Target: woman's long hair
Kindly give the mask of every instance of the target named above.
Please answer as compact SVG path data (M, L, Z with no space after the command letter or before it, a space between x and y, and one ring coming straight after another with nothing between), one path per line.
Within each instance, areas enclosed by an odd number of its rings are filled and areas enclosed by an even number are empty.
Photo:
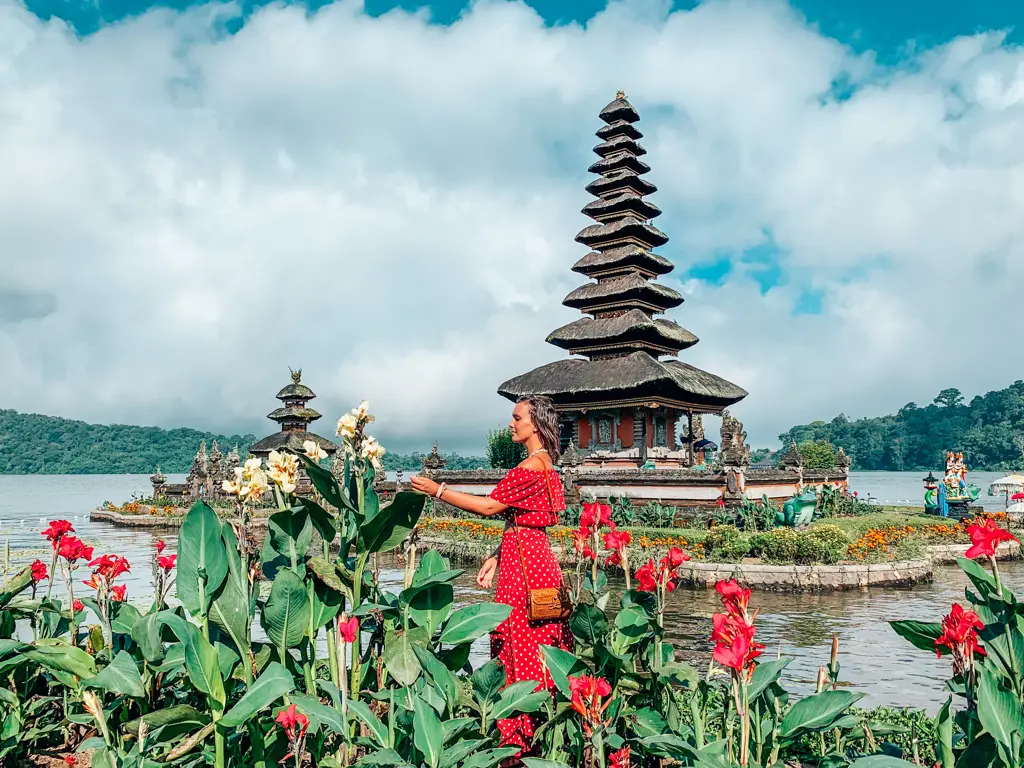
M517 403L525 403L529 406L531 420L537 429L542 444L548 453L553 463L557 463L560 456L560 432L558 415L551 398L544 396L527 396L519 399Z

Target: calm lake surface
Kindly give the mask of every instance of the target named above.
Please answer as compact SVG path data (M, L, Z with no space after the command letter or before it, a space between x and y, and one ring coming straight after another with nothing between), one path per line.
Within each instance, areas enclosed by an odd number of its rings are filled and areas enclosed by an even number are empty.
M955 567L937 569L935 583L904 590L882 589L814 595L755 592L752 603L758 610L758 639L767 645L766 657L773 657L781 645L783 655L795 656L784 677L788 690L805 694L813 688L818 666L827 663L832 633L840 635L841 680L852 690L865 692L867 705L916 706L935 711L946 698L941 689L949 663L915 649L892 632L886 621L901 618L938 622L954 600L962 600L967 579ZM0 548L9 542L11 571L39 557L49 564L50 551L40 533L49 519L69 519L82 539L95 547L97 555L109 552L126 556L134 567L126 577L129 600L144 606L152 596L150 565L156 540L163 538L172 553L178 544L173 531L155 533L126 529L87 519L89 512L107 500L119 502L149 493L148 475L18 476L0 475ZM666 624L671 642L686 660L704 670L710 658L711 615L720 607L713 592L679 591L672 594ZM882 503L918 505L923 494L921 479L926 473L878 473L851 473L851 488ZM1004 473L977 473L968 475L982 490L980 501L986 509L1002 510L1003 497L987 497L987 485ZM470 572L458 580L457 599L468 603L492 597L476 587ZM1007 584L1024 594L1024 563L1007 563L1002 570ZM401 571L387 566L381 577L386 586L400 587ZM488 651L481 641L473 654L482 661Z

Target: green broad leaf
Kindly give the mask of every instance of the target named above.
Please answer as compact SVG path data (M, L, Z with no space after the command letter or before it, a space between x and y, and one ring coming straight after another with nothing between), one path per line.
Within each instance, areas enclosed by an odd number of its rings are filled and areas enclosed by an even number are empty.
M872 755L856 759L850 766L850 768L920 768L915 764L899 758L887 755Z
M546 667L558 691L567 699L572 698L568 680L570 676L580 674L588 671L586 665L572 653L556 647L541 644L540 649L543 654Z
M261 711L269 707L276 701L294 690L295 684L292 675L279 663L271 662L263 672L249 687L243 696L219 721L219 725L225 728L233 728L241 725Z
M643 739L641 745L644 750L653 755L681 760L685 759L696 753L678 735L670 733L647 736ZM702 767L707 764L703 761L696 764Z
M366 754L357 762L356 766L378 766L390 768L404 768L409 765L407 761L392 748L387 748Z
M961 557L956 560L962 571L966 574L980 594L987 599L988 596L996 593L996 586L994 578L983 566L973 560Z
M493 768L506 759L515 756L520 750L514 747L505 747L480 751L472 755L462 763L462 768Z
M425 762L432 768L438 768L443 750L443 729L440 721L432 708L428 706L416 706L413 715L413 740L415 746L423 756Z
M102 669L94 676L84 681L83 686L98 688L112 693L125 695L135 698L146 698L146 693L141 676L133 658L128 652L121 650L114 658L111 663Z
M525 757L521 760L527 768L570 768L569 764L556 761L538 758Z
M477 700L482 703L493 700L506 685L506 674L504 668L497 659L492 659L474 671L471 677L471 682L474 694Z
M408 536L419 519L425 503L426 497L421 494L409 491L402 491L396 494L393 501L388 505L377 510L375 514L371 514L371 496L376 500L376 493L368 488L364 502L368 514L359 529L360 550L372 553L394 549Z
M229 680L231 677L240 659L240 655L233 649L218 639L213 644L217 652L219 669L223 680Z
M166 647L164 659L160 662L154 662L150 665L153 670L160 672L169 673L185 666L185 645L181 642L173 642Z
M454 603L454 589L450 583L434 583L429 586L418 589L409 601L409 616L418 625L426 629L431 637L437 629L450 613Z
M595 646L607 635L608 627L608 621L603 611L591 604L582 603L577 605L569 621L570 629L575 636L589 646Z
M179 704L155 710L125 724L124 728L125 732L137 738L139 729L140 723L145 722L150 732L146 742L153 743L162 743L172 741L182 736L195 731L209 723L211 719L209 714L201 713L189 705Z
M984 728L999 743L1008 748L1012 748L1012 734L1017 733L1019 743L1024 732L1024 717L1020 701L1010 692L1001 687L997 678L982 666L978 678L978 716Z
M13 598L29 587L32 583L31 566L26 566L7 581L0 588L0 608L6 608Z
M330 513L314 501L308 497L304 497L299 500L309 517L315 530L320 536L322 540L329 543L333 541L337 535L338 529L337 520L335 516Z
M326 559L320 556L310 558L306 562L306 566L322 584L340 594L345 593L345 588L337 571Z
M311 626L318 630L322 627L331 623L341 610L344 604L344 596L336 591L319 582L314 581L311 606Z
M672 684L684 686L690 689L696 689L700 680L700 676L696 669L684 662L671 661L664 663L659 671L659 676L661 680ZM755 695L751 694L752 699Z
M119 603L112 603L110 607L111 613L111 628L115 634L128 635L130 636L135 623L142 615L135 606L126 602Z
M97 673L97 669L94 658L83 650L61 641L59 643L43 644L38 644L27 646L21 651L22 656L51 670L66 673L82 679L87 679L92 677Z
M511 606L498 603L487 602L466 606L455 611L447 621L440 637L440 642L454 645L471 642L495 629L499 625L508 618L512 610Z
M203 501L197 501L186 515L179 532L176 570L176 591L178 599L194 617L204 614L214 594L220 587L228 573L228 566L222 534L222 524L213 509ZM204 605L200 605L200 584L203 580Z
M271 515L268 521L268 537L274 550L283 556L294 567L301 561L308 551L312 538L313 527L311 519L305 509L293 510L281 511Z
M502 690L498 699L489 713L490 718L494 720L505 719L514 714L527 714L538 711L550 698L550 694L546 690L536 691L539 681L521 681L508 686Z
M104 747L93 752L90 759L90 764L91 768L118 768L118 760L116 751L112 748Z
M628 638L630 644L637 642L651 631L651 620L644 608L638 605L630 605L619 611L615 619L615 627L620 634Z
M352 505L349 501L347 496L342 491L337 480L331 472L303 454L296 454L302 463L307 475L319 494L329 504L339 509L345 508L352 509Z
M305 636L311 613L311 606L306 588L301 579L290 569L282 569L274 579L269 596L261 613L261 624L268 637L278 649L283 662L286 649L299 645Z
M415 628L407 631L387 632L385 636L383 658L386 669L401 686L411 686L421 674L422 668L413 649L414 645L426 646L430 640L424 628Z
M791 739L802 731L815 731L827 728L841 715L865 695L841 690L839 691L827 691L807 697L795 703L791 709L785 714L780 725L780 736L785 739Z
M444 731L444 742L449 745L465 734L477 730L479 726L479 722L474 718L457 718L453 719L447 719L442 722L442 726Z
M430 649L413 644L412 649L423 670L442 695L449 713L453 713L459 702L459 686L453 673L440 661L436 657Z
M453 768L459 763L483 745L488 743L489 739L467 739L455 743L444 749L441 758L439 768Z
M935 745L935 750L939 768L955 768L955 755L953 749L953 721L951 713L952 697L951 695L943 705L935 719L936 736Z
M769 686L778 681L784 668L793 661L792 657L787 657L757 664L750 681L748 688L748 696L751 703L766 690Z
M934 654L936 650L934 642L942 633L941 624L937 622L925 622L906 620L888 622L894 631L917 648Z
M206 640L196 627L175 614L168 611L162 613L162 622L174 633L184 646L185 668L193 685L222 709L226 699L218 652L210 642Z
M238 542L234 532L230 525L222 525L222 536L228 572L221 586L214 594L209 613L211 621L230 638L240 653L249 647L249 628L251 624L250 604L247 597L248 585L248 574L244 573L238 549Z
M260 553L260 561L262 570L266 578L272 581L281 569L290 567L290 561L283 555L275 550L268 535L264 540Z
M348 708L351 713L367 726L371 737L380 747L385 748L390 747L391 743L389 733L387 726L383 724L364 702L352 698L348 703Z
M654 709L649 707L645 707L632 713L633 725L633 729L639 738L644 739L650 736L660 735L666 733L669 729L668 725L664 718L661 714Z

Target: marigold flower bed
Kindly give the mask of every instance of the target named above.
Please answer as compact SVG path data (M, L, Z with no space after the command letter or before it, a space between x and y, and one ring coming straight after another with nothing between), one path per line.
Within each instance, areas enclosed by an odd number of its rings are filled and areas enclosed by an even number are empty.
M919 537L930 543L953 543L966 540L967 534L967 526L986 520L1006 522L1006 514L1002 512L984 514L961 521L954 521L918 526L911 525L899 526L894 525L878 528L870 528L861 536L848 546L848 557L852 560L861 562L873 554L885 554L892 548L911 537Z

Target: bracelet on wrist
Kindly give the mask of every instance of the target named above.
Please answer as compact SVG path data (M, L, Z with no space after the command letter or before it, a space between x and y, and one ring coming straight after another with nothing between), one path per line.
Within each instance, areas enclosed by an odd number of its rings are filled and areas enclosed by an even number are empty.
M443 494L447 489L446 483L442 482L439 486L435 494L435 498L440 500Z

